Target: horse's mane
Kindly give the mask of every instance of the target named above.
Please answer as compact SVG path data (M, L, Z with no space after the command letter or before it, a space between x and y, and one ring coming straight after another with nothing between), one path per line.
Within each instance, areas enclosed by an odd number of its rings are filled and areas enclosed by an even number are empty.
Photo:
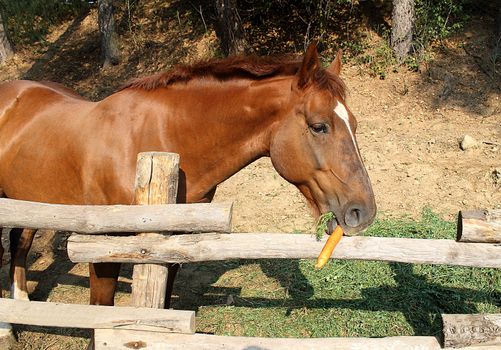
M159 73L149 76L135 79L125 84L121 89L133 88L150 91L158 88L167 87L175 83L184 82L188 82L192 80L209 77L222 81L240 78L255 80L259 80L270 77L295 75L301 67L301 60L288 56L276 57L238 56L223 59L204 61L191 65L179 65L168 71ZM344 98L346 89L344 84L341 79L337 76L324 69L318 69L314 77L313 83L320 88L329 90L331 93L340 95Z

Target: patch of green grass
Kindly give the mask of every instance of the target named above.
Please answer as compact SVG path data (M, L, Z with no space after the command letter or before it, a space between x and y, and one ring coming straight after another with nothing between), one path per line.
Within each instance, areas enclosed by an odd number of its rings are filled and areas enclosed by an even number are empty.
M368 236L391 237L413 238L428 239L455 239L456 235L456 222L446 221L442 219L429 208L425 208L423 211L419 220L414 220L410 218L389 219L383 220L377 219L367 230L364 235Z
M181 308L197 308L197 331L228 335L279 337L329 337L333 336L374 337L405 335L438 335L441 331L440 313L455 313L500 312L501 302L501 270L489 269L360 261L330 261L322 270L315 270L313 260L264 260L235 262L231 264L215 263L205 272L213 271L211 287L199 291L200 298ZM425 210L419 220L403 219L386 219L376 221L365 234L373 236L453 239L455 235L455 223L443 220L430 210ZM232 302L228 306L226 293L232 295ZM211 291L219 291L219 298L214 298Z
M335 217L334 213L329 211L323 214L318 218L315 229L315 235L318 241L319 240L328 232L328 226L329 222L335 219Z

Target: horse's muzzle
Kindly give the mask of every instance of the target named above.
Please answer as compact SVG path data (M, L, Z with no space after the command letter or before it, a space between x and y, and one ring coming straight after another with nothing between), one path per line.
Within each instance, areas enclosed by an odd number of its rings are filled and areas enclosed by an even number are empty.
M345 235L355 235L362 232L365 228L371 224L374 219L375 215L375 209L369 208L363 205L357 204L356 203L351 205L345 210L344 217L344 222L346 226Z

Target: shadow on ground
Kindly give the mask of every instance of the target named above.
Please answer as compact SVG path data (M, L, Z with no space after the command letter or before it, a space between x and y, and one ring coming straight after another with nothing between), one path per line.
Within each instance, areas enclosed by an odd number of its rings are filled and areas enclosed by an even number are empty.
M176 309L193 310L198 311L199 307L208 306L228 305L228 296L232 296L231 306L236 307L267 308L286 307L288 315L294 310L305 309L328 309L332 308L374 311L397 311L403 314L416 335L430 335L439 336L441 332L441 313L478 313L475 302L493 303L501 308L501 291L488 292L478 291L466 288L454 288L428 282L426 278L413 272L413 264L389 263L396 285L361 289L361 298L351 299L327 299L314 297L314 288L301 270L300 260L231 261L184 264L176 281L172 306ZM75 265L68 260L65 248L66 234L56 234L48 232L35 245L30 260L30 264L36 264L38 257L52 260L42 272L32 268L28 273L28 280L39 282L30 295L31 300L50 300L51 292L60 285L79 286L82 294L72 297L82 304L88 300L88 278L70 272ZM288 291L286 297L274 299L268 298L241 296L241 287L222 287L215 285L224 274L249 264L258 264L261 270L268 278L276 280L283 289ZM41 327L17 326L16 331L26 330L78 337L87 336L86 330L68 330L62 331ZM131 280L132 266L124 263L121 274L127 280ZM124 293L131 293L131 285L127 282L119 282L118 291ZM5 280L8 271L4 267L1 278ZM73 287L72 294L78 293ZM242 280L247 276L241 275Z
M432 108L436 109L440 108L461 109L479 117L499 116L501 112L501 103L499 99L501 92L501 58L500 54L501 38L495 36L495 20L493 16L494 10L492 14L486 13L480 15L471 20L463 31L438 44L434 56L426 65L421 74L422 82L417 88L424 90L428 89Z
M174 308L196 310L202 306L227 305L229 295L233 296L232 307L268 308L286 307L288 315L293 309L327 309L331 308L374 311L397 311L403 314L416 335L428 335L439 336L441 332L441 313L474 313L479 312L473 302L497 300L497 306L501 307L501 291L490 293L464 288L451 288L428 282L425 277L414 274L412 264L390 263L397 286L384 286L380 288L368 288L360 290L362 297L358 299L325 299L313 298L313 288L300 269L298 260L261 260L259 264L263 272L270 278L277 280L281 286L289 291L287 299L274 299L250 297L240 297L240 288L231 288L212 286L226 272L252 262L216 262L184 265L180 277L176 282L175 293L179 295L174 301Z

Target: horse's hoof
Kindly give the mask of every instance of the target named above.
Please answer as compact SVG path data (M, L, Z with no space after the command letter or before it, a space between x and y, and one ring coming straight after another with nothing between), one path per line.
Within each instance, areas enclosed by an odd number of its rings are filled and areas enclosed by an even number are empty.
M14 284L11 285L11 291L10 289L11 295L10 293L11 299L12 299L24 301L28 301L30 300L27 291L25 291L19 288Z

